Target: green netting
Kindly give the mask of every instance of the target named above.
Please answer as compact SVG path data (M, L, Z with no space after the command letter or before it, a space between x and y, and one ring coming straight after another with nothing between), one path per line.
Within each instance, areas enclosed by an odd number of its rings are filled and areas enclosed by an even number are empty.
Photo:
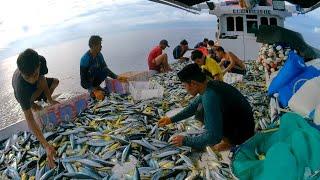
M311 174L320 169L320 132L312 127L299 115L292 113L287 113L281 117L279 129L277 131L265 133L258 133L241 146L239 150L235 154L232 164L233 173L240 179L254 179L263 180L284 179L288 180L293 179L308 179L305 176L305 170L306 168L311 170Z

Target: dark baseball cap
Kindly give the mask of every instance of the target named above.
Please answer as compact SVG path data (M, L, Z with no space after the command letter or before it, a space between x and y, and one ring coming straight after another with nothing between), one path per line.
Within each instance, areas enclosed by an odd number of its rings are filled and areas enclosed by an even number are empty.
M185 39L181 41L180 44L183 45L188 45L187 39L186 41Z
M168 47L171 47L168 45L168 41L164 39L162 40L161 40L159 44L162 44Z

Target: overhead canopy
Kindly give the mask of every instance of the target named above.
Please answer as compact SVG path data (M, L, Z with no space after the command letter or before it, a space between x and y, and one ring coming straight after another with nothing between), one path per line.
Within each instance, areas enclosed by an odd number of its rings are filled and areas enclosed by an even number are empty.
M320 2L320 0L286 0L286 1L291 3L294 4L301 6L303 8L309 8L315 5L319 2Z
M188 6L191 6L202 3L206 1L209 1L207 0L172 0L172 2L176 1L177 2L184 4Z
M313 47L307 44L300 33L280 27L276 26L271 26L261 25L255 34L256 34L257 38L257 42L263 43L270 44L282 43L291 47L299 51L299 52L306 60L320 58L320 50Z

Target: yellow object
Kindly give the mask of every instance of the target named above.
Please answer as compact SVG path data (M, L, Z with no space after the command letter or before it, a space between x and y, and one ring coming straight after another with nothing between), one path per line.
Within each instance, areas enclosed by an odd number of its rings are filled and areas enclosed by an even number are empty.
M203 65L201 66L202 70L205 70L212 74L213 77L218 76L218 80L223 81L223 74L221 69L218 63L213 59L209 57L206 57L205 61L205 65Z
M152 108L148 106L143 112L145 114L150 115L154 112L152 112Z
M265 155L263 154L262 154L258 156L259 161L260 160L264 160L265 159Z
M27 180L27 175L24 171L21 175L21 180Z
M123 76L118 76L118 80L121 82L127 82L128 80L128 78Z
M169 108L169 103L167 101L163 101L162 103L162 107L163 111L167 111Z
M93 93L97 100L102 100L100 101L104 100L104 92L100 90L94 90Z

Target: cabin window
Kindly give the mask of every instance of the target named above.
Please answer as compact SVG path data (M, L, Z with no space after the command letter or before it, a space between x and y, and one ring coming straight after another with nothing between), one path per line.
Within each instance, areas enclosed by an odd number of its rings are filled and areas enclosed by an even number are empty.
M243 26L243 17L236 17L236 31L243 31L244 27Z
M232 17L227 17L227 31L234 31L234 18Z
M257 15L246 15L246 18L249 19L257 19Z
M268 25L268 18L264 17L262 17L260 18L261 24L262 25Z
M258 25L257 21L247 21L247 33L256 33L254 32L258 29Z
M275 18L270 18L270 25L278 26L277 25L277 19Z

